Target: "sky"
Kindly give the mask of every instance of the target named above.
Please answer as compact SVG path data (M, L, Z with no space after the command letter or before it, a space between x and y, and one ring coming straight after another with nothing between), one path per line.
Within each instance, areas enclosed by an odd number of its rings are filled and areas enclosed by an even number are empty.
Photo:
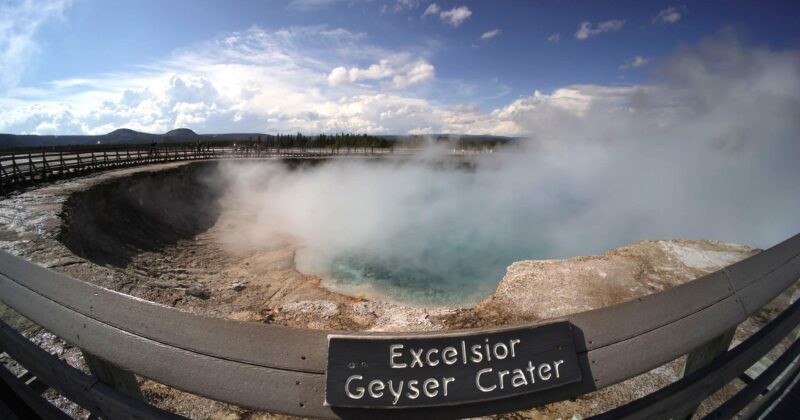
M776 52L797 50L800 40L797 24L800 8L792 1L570 1L293 0L289 1L0 0L0 132L19 134L102 134L124 127L158 134L184 126L201 133L237 132L294 133L365 132L377 134L455 133L524 136L535 134L519 110L547 100L579 113L598 100L663 83L662 67L679 51L699 45L708 38L731 37L746 45Z

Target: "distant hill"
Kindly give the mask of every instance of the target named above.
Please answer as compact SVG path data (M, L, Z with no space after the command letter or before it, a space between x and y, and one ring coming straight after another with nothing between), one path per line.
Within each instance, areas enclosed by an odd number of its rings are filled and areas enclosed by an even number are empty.
M170 137L182 137L186 138L193 137L198 137L199 135L192 130L187 128L179 128L167 132L163 135Z
M189 141L187 132L194 136L198 135L191 130L187 129L172 130L179 132L175 135L161 135L141 132L125 128L120 128L106 134L100 135L26 135L0 134L0 149L20 149L50 147L77 146L102 145L117 145L148 144L154 141L160 143L177 143Z
M102 135L26 135L0 134L0 149L11 149L48 148L76 146L107 145L124 145L149 144L154 141L158 143L193 143L199 140L205 142L230 142L267 140L276 136L263 133L237 133L199 134L188 128L180 128L172 130L164 134L154 134L136 131L124 127ZM457 140L461 142L497 142L504 143L516 139L511 137L483 135L429 134L427 135L383 135L379 136L391 141L407 142L412 144L425 139L432 138L438 141L448 141Z
M113 131L105 135L97 136L97 140L99 140L101 144L120 144L141 143L146 143L156 139L160 136L156 135L132 130L130 129L122 128Z

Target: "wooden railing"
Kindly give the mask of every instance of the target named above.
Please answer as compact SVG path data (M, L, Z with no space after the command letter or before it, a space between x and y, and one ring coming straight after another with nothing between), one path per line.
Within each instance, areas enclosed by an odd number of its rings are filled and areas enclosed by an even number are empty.
M141 402L131 372L178 389L244 407L307 417L375 418L380 417L458 418L513 411L577 397L657 368L685 354L689 354L684 378L669 387L600 416L612 418L679 418L691 413L703 400L759 360L799 324L800 304L796 302L745 342L728 351L733 332L739 324L790 287L800 278L800 234L763 252L718 271L671 289L613 306L523 325L536 326L559 321L570 322L581 378L576 382L555 388L500 399L434 407L393 409L331 407L325 404L326 368L330 331L303 329L199 316L125 295L52 271L0 251L0 300L21 314L85 352L93 376L85 375L50 356L6 325L0 325L0 347L41 382L102 418L148 418L173 416ZM782 393L772 379L780 377L782 384L791 384L797 374L797 342L765 372L712 414L725 418L734 414L757 396L768 391L758 402L771 403ZM54 413L30 385L37 381L21 381L4 371L2 377L28 405L46 417ZM508 330L511 326L476 330L402 334L407 338L452 336ZM387 336L379 333L344 333L351 337L372 338ZM756 416L766 405L747 412Z
M316 158L343 155L381 155L391 153L393 149L371 148L344 148L337 150L326 148L305 148L301 149L234 146L159 145L154 147L147 146L129 147L113 147L109 146L97 147L64 148L57 150L34 149L9 152L0 151L0 194L10 192L23 186L53 179L83 174L93 171L140 165L188 160L223 158L260 158L265 157Z

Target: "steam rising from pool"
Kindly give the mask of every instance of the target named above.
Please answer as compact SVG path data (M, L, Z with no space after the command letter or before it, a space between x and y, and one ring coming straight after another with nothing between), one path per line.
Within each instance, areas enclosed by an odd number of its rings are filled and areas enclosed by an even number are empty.
M429 150L424 156L406 161L370 161L342 160L291 170L277 163L226 164L221 169L230 185L228 197L256 209L253 223L235 238L267 244L286 234L299 239L305 246L297 256L299 269L326 275L328 285L354 293L377 292L398 300L426 305L474 303L492 293L510 263L522 259L560 258L598 252L639 239L713 239L767 247L800 231L800 53L795 50L775 51L746 45L725 34L695 46L682 48L656 66L651 83L633 87L572 86L555 93L517 101L503 112L528 134L518 145L479 160L473 169L447 163L448 157Z

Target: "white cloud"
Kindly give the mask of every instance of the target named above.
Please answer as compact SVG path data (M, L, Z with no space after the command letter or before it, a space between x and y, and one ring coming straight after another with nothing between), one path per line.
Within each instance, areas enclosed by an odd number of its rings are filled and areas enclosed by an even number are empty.
M400 89L416 84L433 79L435 75L435 70L434 66L422 60L420 60L410 65L405 67L401 73L394 76L392 82L393 87Z
M551 43L556 43L560 42L561 38L561 34L558 32L556 33L554 33L547 37L547 41Z
M332 70L328 77L328 80L331 85L336 86L351 83L355 81L351 79L348 69L342 66L339 66Z
M421 0L395 0L394 4L382 4L380 9L382 13L386 13L390 12L395 13L400 13L409 10L415 9L419 7L421 3Z
M585 21L580 23L579 27L575 34L575 39L584 40L602 33L621 30L625 22L624 20L609 20L607 21L601 22L594 26L591 22Z
M169 82L169 87L166 93L172 103L187 103L191 104L198 103L212 103L218 98L218 93L210 80L204 77L188 76L173 76Z
M628 59L619 66L619 70L628 70L634 68L639 68L644 66L649 63L649 59L643 57L638 55Z
M459 26L467 19L473 14L467 6L459 6L447 11L442 11L440 14L440 18L446 23L455 27Z
M371 65L365 69L361 69L357 67L351 67L349 70L342 66L336 68L328 75L328 80L331 85L335 86L352 83L362 80L375 80L387 78L393 75L396 71L390 65L388 60L384 59L378 63Z
M381 59L378 64L373 64L366 68L351 67L350 69L340 66L332 70L328 76L328 81L331 86L336 86L345 85L361 81L375 80L392 79L390 86L399 89L405 88L411 85L432 79L435 75L435 67L422 59L410 63L406 62L392 63L387 59Z
M674 6L670 6L658 12L658 14L653 18L653 23L669 24L673 24L679 21L682 17L681 10ZM681 7L681 9L685 10L685 7Z
M24 0L15 2L0 2L0 91L16 87L25 73L31 61L39 51L39 47L34 35L45 22L61 19L65 9L71 5L71 0L57 0L45 2L35 2L31 0Z
M425 45L409 46L407 50L390 50L373 45L363 34L325 27L291 27L270 31L256 28L243 32L232 33L180 50L161 60L137 66L135 71L114 73L48 82L41 87L19 87L0 98L0 132L52 134L102 134L121 127L156 133L187 125L199 132L301 132L358 131L402 133L424 124L432 124L440 106L419 97L427 88L425 82L435 83L435 67L426 59L431 53ZM416 92L397 93L411 88L422 89ZM365 98L381 98L387 103L378 107L379 100ZM350 65L345 63L367 63L360 65Z
M422 16L422 18L424 18L429 15L434 15L439 14L441 10L440 5L439 7L437 3L432 3L427 7Z
M493 38L500 34L502 32L498 29L494 29L484 33L480 36L480 40L488 40Z

